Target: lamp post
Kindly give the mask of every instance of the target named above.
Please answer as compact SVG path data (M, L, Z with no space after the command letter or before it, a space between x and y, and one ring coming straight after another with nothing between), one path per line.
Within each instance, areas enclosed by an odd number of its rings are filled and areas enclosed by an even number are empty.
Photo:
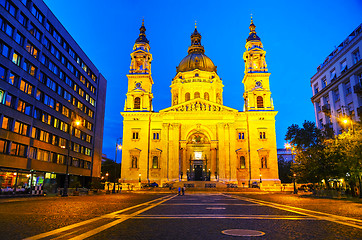
M294 189L293 194L297 194L298 192L297 188L296 187L296 175L294 172L293 177L293 187Z
M139 189L141 189L141 173L139 173Z
M82 123L78 120L75 121L73 121L70 123L69 136L68 147L68 151L66 163L66 171L64 183L64 187L62 195L62 197L67 197L68 195L68 186L69 178L68 180L69 170L69 160L70 158L71 142L73 128L73 124L76 124L74 125L78 126Z
M118 150L121 150L122 148L121 142L119 145L118 142L118 141L122 139L123 138L117 138L116 143L115 159L115 164L114 171L115 169L114 180L114 184L113 188L112 193L116 193L115 187L117 178L117 156Z

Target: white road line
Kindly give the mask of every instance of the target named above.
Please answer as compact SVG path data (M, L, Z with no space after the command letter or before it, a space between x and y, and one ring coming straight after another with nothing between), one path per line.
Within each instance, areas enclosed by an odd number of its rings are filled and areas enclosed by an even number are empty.
M256 219L283 220L321 220L319 219L304 216L290 215L228 215L206 214L190 214L188 215L139 215L132 218L137 219ZM122 218L121 215L120 218Z
M247 201L252 202L271 207L287 211L312 217L319 219L337 223L357 228L362 229L362 220L341 216L310 210L291 206L260 200L253 199L245 197L225 195L234 198ZM355 222L355 223L344 222L346 221Z
M131 210L135 208L143 206L168 197L171 195L168 195L148 202L137 205L124 209L108 214L98 217L84 221L74 224L57 229L47 232L30 237L23 239L26 240L35 240L44 238L57 234L76 228L87 224L92 223L105 218L105 217L109 217L123 212Z
M132 218L143 212L144 212L161 204L164 202L176 197L177 196L172 196L170 197L165 199L161 201L138 211L129 215L127 215L121 216L121 218L117 220L111 222L107 224L84 233L80 235L70 239L68 240L82 240L86 238L90 237L103 231L131 218Z

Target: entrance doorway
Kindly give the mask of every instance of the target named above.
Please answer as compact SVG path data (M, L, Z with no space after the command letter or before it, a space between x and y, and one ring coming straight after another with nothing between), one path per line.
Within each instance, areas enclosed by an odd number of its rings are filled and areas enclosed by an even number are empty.
M198 181L202 181L203 179L203 165L194 165L194 169L195 179L193 180Z

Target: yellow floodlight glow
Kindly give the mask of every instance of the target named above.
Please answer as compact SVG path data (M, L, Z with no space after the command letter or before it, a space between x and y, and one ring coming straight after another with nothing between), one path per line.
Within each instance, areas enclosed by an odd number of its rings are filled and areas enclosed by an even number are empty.
M79 126L81 123L81 121L77 120L76 122L75 120L75 125Z
M284 146L286 149L291 149L292 147L290 143L285 143Z

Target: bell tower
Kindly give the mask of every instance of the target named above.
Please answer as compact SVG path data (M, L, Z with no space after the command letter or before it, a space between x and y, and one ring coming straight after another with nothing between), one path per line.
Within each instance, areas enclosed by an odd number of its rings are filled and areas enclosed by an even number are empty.
M271 93L269 83L269 79L270 73L268 72L267 65L265 60L265 56L266 52L264 51L262 43L260 39L257 35L255 29L256 27L253 22L253 20L251 17L251 23L249 27L250 31L249 36L246 40L245 50L243 57L245 64L245 68L243 81L244 87L244 93L245 111L262 110L274 110L274 108L271 97Z
M129 73L127 76L128 80L128 91L126 95L126 99L125 104L124 111L148 111L148 112L153 110L152 103L153 96L152 92L152 88L153 82L151 74L151 67L152 55L150 52L150 45L145 33L146 29L144 25L144 21L142 21L142 25L140 28L140 32L139 36L136 40L131 55L131 63Z

